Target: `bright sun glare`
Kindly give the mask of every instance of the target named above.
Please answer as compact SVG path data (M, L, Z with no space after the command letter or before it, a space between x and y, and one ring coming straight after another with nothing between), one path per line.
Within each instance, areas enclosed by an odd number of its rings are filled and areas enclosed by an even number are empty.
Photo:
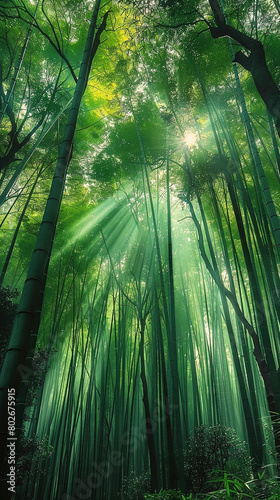
M198 138L196 133L190 131L186 131L184 134L184 143L189 147L194 146L197 142Z

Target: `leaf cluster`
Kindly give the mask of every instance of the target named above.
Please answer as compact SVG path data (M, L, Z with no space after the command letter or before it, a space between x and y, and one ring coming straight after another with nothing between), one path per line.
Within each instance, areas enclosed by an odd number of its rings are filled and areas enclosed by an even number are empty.
M40 440L37 435L35 434L29 437L22 435L19 442L18 459L17 457L16 471L17 479L20 484L39 475L44 475L46 472L44 468L45 463L51 456L53 452L53 448L49 445L47 436Z
M144 493L150 489L150 478L148 473L144 473L137 477L135 473L131 473L129 476L124 478L122 482L122 487L120 492L118 495L118 500L131 500L132 498L135 500L143 500L144 496Z
M195 429L194 436L188 440L185 455L185 463L184 465L187 490L195 493L200 492L209 491L209 480L219 483L219 474L215 477L214 471L222 470L235 475L244 480L249 480L252 475L252 467L251 460L247 453L244 443L237 437L235 430L219 424L212 427L200 426Z

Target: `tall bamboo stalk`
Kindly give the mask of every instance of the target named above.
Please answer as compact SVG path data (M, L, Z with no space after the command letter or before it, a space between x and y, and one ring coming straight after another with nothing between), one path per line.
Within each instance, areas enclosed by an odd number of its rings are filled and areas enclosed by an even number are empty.
M4 359L0 376L0 423L1 441L0 445L1 459L1 465L0 470L2 471L6 453L7 419L7 405L8 389L13 388L18 391L21 381L18 369L20 365L24 365L26 356L31 343L35 348L44 293L44 289L55 233L57 221L62 199L67 169L71 159L75 130L81 102L87 83L93 56L96 49L94 44L97 21L101 0L97 0L94 7L78 79L75 90L62 144L59 152L59 156L44 214L22 294L10 340ZM2 498L6 498L7 492L6 478L2 483ZM105 27L108 13L103 17L102 31Z

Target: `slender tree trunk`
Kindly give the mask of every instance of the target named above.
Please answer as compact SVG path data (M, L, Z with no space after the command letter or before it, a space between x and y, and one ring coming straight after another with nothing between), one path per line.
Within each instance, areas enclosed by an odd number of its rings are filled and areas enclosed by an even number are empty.
M172 354L170 352L170 359L172 355L177 378L177 380L173 377L173 384L172 391L175 396L174 400L178 406L177 410L175 413L175 423L174 427L175 437L175 442L177 447L178 459L178 473L179 485L182 490L184 489L184 463L182 443L182 434L180 412L180 408L179 389L180 383L178 371L177 346L176 320L175 309L175 294L174 283L173 260L172 235L171 218L170 188L169 183L170 166L169 163L168 127L166 133L166 151L167 173L166 177L167 199L167 220L168 242L168 287L169 299L170 337L171 337L170 342Z
M6 202L9 197L9 195L21 173L32 156L43 140L51 129L59 119L63 113L64 113L71 103L72 99L65 104L65 105L59 113L53 119L50 124L46 125L44 129L43 129L35 143L25 157L19 164L0 195L0 206ZM5 177L5 173L3 172L3 176ZM2 178L1 183L4 182Z
M17 226L14 232L12 240L5 258L4 264L1 271L0 280L0 287L2 286L7 270L13 251L22 222L31 199L39 178L44 168L44 164L38 172L35 180L26 201L22 210L22 212L18 221Z
M35 11L34 16L33 22L31 23L29 28L19 57L18 62L15 68L14 74L11 81L10 87L5 96L4 90L3 92L4 101L0 110L0 125L6 112L13 94L14 89L19 75L20 71L24 58L27 48L32 31L33 25L35 21L40 0L38 0Z
M167 468L168 472L168 484L169 488L174 489L177 487L178 476L177 471L175 455L174 450L174 440L173 438L169 404L170 399L168 390L168 386L167 373L164 352L164 348L162 334L162 330L160 320L160 313L157 293L155 289L154 299L155 300L154 323L155 323L154 327L158 334L159 353L162 383L163 399L163 409L167 444L168 460ZM162 450L162 457L164 457L163 448Z
M280 154L278 145L276 137L275 130L273 126L273 121L272 116L268 109L267 110L268 120L270 133L272 141L275 158L277 163L278 171L278 176L280 173Z
M140 336L139 348L140 366L140 377L142 382L143 394L143 401L145 414L146 430L150 462L151 478L151 489L152 493L158 490L159 486L158 471L157 462L157 458L154 436L154 431L152 421L148 393L148 387L145 368L144 351L144 341L145 321L142 316L142 312L143 311L139 310Z

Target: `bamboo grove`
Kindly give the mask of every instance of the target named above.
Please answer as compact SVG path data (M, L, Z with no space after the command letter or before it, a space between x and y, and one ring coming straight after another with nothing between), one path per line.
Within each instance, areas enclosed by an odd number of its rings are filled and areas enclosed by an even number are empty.
M59 500L139 498L125 485L142 483L143 493L171 489L193 494L185 485L189 442L198 429L227 428L251 458L251 477L279 477L280 423L280 302L279 255L280 244L279 195L280 166L279 137L280 78L279 53L280 6L277 0L220 1L146 0L133 1L47 0L2 0L0 7L0 196L1 214L0 253L1 372L0 376L1 498ZM11 388L16 390L16 493L8 489L8 392ZM235 472L243 473L236 460Z

